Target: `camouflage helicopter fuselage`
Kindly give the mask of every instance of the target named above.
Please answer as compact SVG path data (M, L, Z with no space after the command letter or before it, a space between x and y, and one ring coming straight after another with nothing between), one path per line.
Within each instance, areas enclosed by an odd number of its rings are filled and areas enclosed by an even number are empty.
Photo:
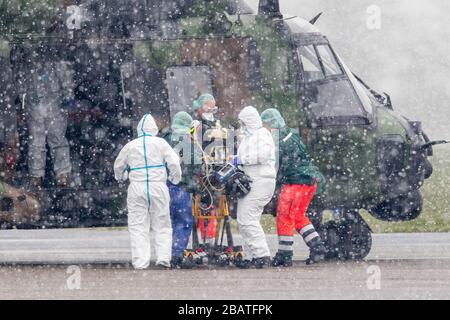
M28 69L26 56L37 46L64 46L74 62L79 83L76 98L109 118L110 123L100 116L92 120L90 128L83 127L86 118L74 113L68 135L75 142L82 143L87 131L97 132L92 124L98 124L109 135L116 128L111 143L99 148L96 139L87 139L85 150L71 150L83 164L78 167L79 187L86 191L86 203L99 206L108 199L107 189L116 201L124 196L112 180L112 162L119 149L131 136L132 129L144 113L151 112L161 127L167 126L174 113L183 110L191 112L192 100L206 90L217 97L223 123L232 122L242 108L250 104L261 110L270 107L278 108L292 127L299 129L314 162L327 178L326 192L315 199L311 209L318 212L337 209L350 210L367 209L377 218L394 221L415 219L422 211L422 201L419 189L433 171L427 157L432 155L432 147L418 122L410 121L395 112L387 95L377 94L354 75L332 48L327 38L312 24L298 17L282 17L270 1L261 1L260 14L253 14L242 1L132 1L128 7L120 1L69 1L64 8L82 8L89 16L77 22L66 18L64 10L56 15L63 23L50 25L52 35L35 33L33 37L9 34L13 65L19 75L22 68ZM114 222L115 213L123 202L110 201L98 218ZM101 156L101 170L96 171L88 166L94 161L89 155L83 158L86 148ZM101 8L105 4L118 6L114 14L103 14ZM96 188L100 190L103 201L92 201ZM55 205L48 205L49 210L55 210ZM134 2L139 10L132 10ZM75 26L64 25L71 21Z

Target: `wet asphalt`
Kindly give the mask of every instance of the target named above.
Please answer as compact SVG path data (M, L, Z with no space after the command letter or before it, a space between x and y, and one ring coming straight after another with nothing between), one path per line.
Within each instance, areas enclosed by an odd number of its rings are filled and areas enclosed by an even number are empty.
M0 231L0 299L198 299L231 300L294 299L298 300L309 299L450 299L450 234L373 234L373 249L365 261L355 262L332 261L312 266L306 266L303 261L307 255L307 251L300 238L296 239L295 266L289 269L241 270L234 268L216 268L203 266L195 270L159 270L153 267L143 271L136 271L131 268L128 232L99 229L77 229L71 230ZM272 251L276 251L277 237L269 234L268 241Z

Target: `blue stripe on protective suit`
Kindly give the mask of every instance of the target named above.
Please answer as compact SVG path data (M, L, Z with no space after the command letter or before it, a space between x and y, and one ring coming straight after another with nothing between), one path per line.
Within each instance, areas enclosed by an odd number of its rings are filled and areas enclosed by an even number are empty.
M131 171L142 170L146 170L146 186L147 192L148 206L150 209L151 203L151 197L149 189L149 183L150 185L149 176L149 169L154 169L161 168L165 167L165 164L157 165L149 165L148 163L147 154L146 141L146 137L153 137L153 135L145 132L144 130L146 119L148 118L149 114L145 114L145 115L142 122L141 129L141 133L138 138L143 138L143 143L144 155L145 165L144 167L136 168L125 168Z
M114 176L119 181L130 180L127 199L128 217L128 227L129 231L133 266L138 269L143 269L149 266L151 255L151 245L154 241L156 261L166 264L171 261L172 237L172 228L170 216L170 195L166 182L168 175L175 184L181 181L182 173L179 157L166 141L156 137L159 130L157 125L152 116L148 115L144 124L145 133L152 135L145 138L147 166L145 164L143 138L140 137L129 142L123 147L114 163ZM147 171L149 180L148 186L151 197L151 205L148 209L146 178ZM166 164L168 172L163 168L153 170L148 166ZM143 117L136 129L137 135L141 137ZM140 169L128 175L124 170ZM150 236L151 232L155 238L153 242Z
M149 171L148 164L147 154L146 145L146 139L145 139L147 135L145 134L144 129L145 122L148 116L148 114L146 114L143 121L142 120L142 125L141 130L143 134L143 141L144 157L145 161L146 179L147 195L148 205L149 209L151 205L151 199L149 189L149 174L148 169Z
M192 208L192 200L190 194L181 187L168 183L169 190L171 199L170 204L170 210L173 232L172 252L172 256L179 257L183 255L188 245L191 232L192 232L193 223Z
M160 165L156 165L143 167L137 168L128 168L128 170L133 171L148 169L164 168L167 165L162 164Z
M139 138L143 138L143 143L144 155L145 165L144 167L132 168L128 167L124 169L126 170L133 171L142 170L146 170L146 186L147 192L148 206L150 209L151 203L151 198L149 190L149 174L148 170L150 169L154 169L163 168L167 165L163 164L159 165L148 165L147 153L146 142L146 137L153 137L153 135L146 133L145 134L144 128L146 119L150 115L146 114L143 121L142 122L141 131L141 135L139 135Z

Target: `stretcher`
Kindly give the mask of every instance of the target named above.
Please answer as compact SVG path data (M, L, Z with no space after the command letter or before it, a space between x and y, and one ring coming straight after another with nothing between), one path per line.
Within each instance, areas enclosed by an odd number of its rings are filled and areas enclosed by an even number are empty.
M239 260L243 260L243 251L242 246L236 246L233 239L230 210L227 195L223 191L219 197L218 206L214 209L215 213L213 216L210 211L202 209L202 199L201 195L195 195L193 203L192 210L194 221L192 232L192 250L186 250L185 255L199 265L203 264L224 267L234 264ZM213 220L217 221L217 225L214 243L206 243L206 231L199 235L199 224L203 223L207 224ZM206 230L206 227L202 229Z

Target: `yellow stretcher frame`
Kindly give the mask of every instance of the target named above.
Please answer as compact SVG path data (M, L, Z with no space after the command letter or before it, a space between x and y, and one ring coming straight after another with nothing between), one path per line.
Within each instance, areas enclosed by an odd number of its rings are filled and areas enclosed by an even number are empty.
M224 223L226 223L226 218L231 216L230 215L229 207L226 194L222 192L219 202L219 206L215 210L215 215L206 215L202 209L200 204L201 202L201 195L195 195L192 207L192 211L196 227L200 219L205 220L215 220L218 222L216 230L215 238L216 246L218 243L221 231L224 229ZM196 232L196 230L193 231Z
M241 246L235 246L230 224L231 218L228 201L226 194L222 192L215 215L206 215L200 206L201 200L201 195L196 195L193 200L192 211L194 219L193 236L193 250L186 250L184 255L192 257L199 257L197 250L202 247L198 238L198 224L200 219L209 220L217 220L218 224L216 229L215 242L214 246L205 251L201 250L203 254L200 260L207 263L219 266L227 266L243 259L243 252ZM224 237L226 233L227 239L227 245L224 247ZM202 260L207 256L208 260Z

